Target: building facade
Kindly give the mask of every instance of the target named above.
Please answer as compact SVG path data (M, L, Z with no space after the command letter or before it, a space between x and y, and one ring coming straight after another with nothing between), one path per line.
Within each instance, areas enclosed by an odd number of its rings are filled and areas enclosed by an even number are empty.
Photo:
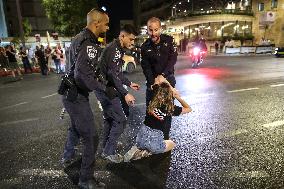
M284 19L282 19L284 15L284 0L240 0L232 1L190 0L168 1L158 1L154 3L150 3L150 1L144 0L140 1L140 17L142 26L149 17L154 16L160 17L163 20L163 26L164 32L174 36L175 40L178 44L184 39L191 40L202 37L206 39L214 41L214 40L235 39L241 42L249 40L250 44L257 45L264 39L277 46L283 45L284 36ZM141 32L145 34L145 25ZM163 17L158 16L162 13Z
M53 27L51 23L48 19L45 13L45 11L41 3L41 0L20 0L19 2L21 15L23 20L26 18L31 26L32 30L30 35L33 35L38 34L46 36L46 32L49 31L53 31ZM4 10L4 14L5 18L8 37L18 37L20 34L19 19L18 21L17 11L16 0L1 0L3 4Z
M255 37L255 41L258 42L263 40L261 39L269 40L273 44L277 46L284 46L284 0L254 0L253 2L253 6L252 6L254 14L253 27L253 33Z

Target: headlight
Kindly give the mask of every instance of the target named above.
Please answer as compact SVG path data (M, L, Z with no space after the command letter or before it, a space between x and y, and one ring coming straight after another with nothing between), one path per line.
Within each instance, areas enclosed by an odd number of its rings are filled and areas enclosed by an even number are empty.
M193 53L195 56L199 54L200 50L198 47L196 47L193 49Z
M275 51L278 51L278 48L275 48Z

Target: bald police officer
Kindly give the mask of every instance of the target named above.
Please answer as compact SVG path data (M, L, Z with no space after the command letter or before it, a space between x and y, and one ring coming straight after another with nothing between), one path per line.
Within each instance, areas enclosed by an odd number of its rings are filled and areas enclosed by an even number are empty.
M79 185L80 188L84 189L103 188L104 184L98 181L93 177L94 173L95 153L97 149L98 139L98 134L95 126L93 114L89 102L89 92L96 90L105 90L105 86L96 79L95 68L97 64L99 55L101 50L97 39L108 30L109 16L104 12L93 8L87 15L87 25L85 29L73 38L70 48L70 62L71 66L69 74L74 77L78 94L77 98L70 100L67 96L63 96L63 104L70 116L71 122L64 151L64 160L72 159L75 155L74 146L78 141L78 137L82 137L83 149L82 160L80 172Z
M174 66L177 60L177 50L172 37L161 33L161 22L159 18L153 17L148 20L147 25L147 29L149 37L141 46L141 55L142 57L141 64L146 80L147 89L146 90L146 106L148 107L149 103L152 98L153 94L151 88L154 83L155 78L159 79L165 77L174 88L176 83L174 72ZM171 116L166 121L166 126L163 130L164 136L165 136L165 140L169 139L169 133L171 125Z

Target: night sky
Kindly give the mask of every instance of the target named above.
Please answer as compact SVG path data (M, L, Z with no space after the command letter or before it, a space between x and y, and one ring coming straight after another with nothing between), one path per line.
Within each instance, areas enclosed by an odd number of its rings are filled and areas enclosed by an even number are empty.
M109 15L110 19L110 29L108 33L107 34L107 40L110 40L117 37L119 33L120 27L120 20L133 19L133 1L131 0L98 0L98 3L99 7L105 6Z

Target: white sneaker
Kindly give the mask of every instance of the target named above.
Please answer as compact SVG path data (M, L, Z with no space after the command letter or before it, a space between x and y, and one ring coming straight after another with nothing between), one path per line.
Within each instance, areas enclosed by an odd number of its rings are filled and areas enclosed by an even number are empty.
M109 155L104 157L104 159L108 160L114 163L119 163L123 162L124 159L122 155L118 154L114 154L116 155Z
M133 157L136 152L139 151L139 150L135 144L134 146L132 146L130 150L124 155L124 162L129 162Z
M150 157L148 156L152 155L149 151L145 150L138 150L138 152L137 150L135 154L134 154L132 159L134 160L138 160L144 157Z
M129 162L131 160L138 160L144 157L147 157L151 155L151 153L146 150L141 150L136 147L138 146L133 146L124 156L124 162Z

